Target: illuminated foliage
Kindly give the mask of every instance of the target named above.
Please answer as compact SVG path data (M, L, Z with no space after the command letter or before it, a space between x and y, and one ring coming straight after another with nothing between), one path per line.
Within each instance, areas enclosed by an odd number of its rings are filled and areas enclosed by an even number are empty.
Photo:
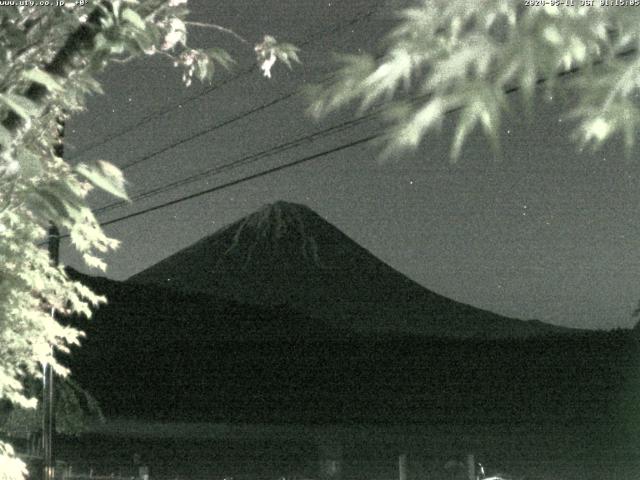
M472 2L461 0L424 0L400 12L398 25L386 38L386 53L378 59L365 55L342 57L343 64L332 86L315 89L311 111L317 117L351 102L357 102L364 108L392 99L388 117L391 127L387 137L387 153L398 153L418 146L426 133L439 127L445 115L456 112L457 119L451 152L453 160L458 158L469 133L478 125L496 148L499 142L500 120L507 105L506 95L517 90L530 108L537 84L552 92L559 87L558 77L566 77L567 85L577 98L577 106L569 115L576 120L575 139L583 146L589 144L597 147L616 135L621 135L628 150L633 146L640 117L636 98L640 89L640 59L637 46L640 41L640 9L633 7L526 6L526 2L491 0Z
M122 174L115 166L103 160L72 166L59 156L56 146L60 141L60 123L74 113L84 109L86 95L102 91L95 75L112 61L125 62L139 55L163 54L183 70L185 83L189 84L193 76L201 80L211 79L215 64L228 68L232 60L222 49L194 50L187 45L186 0L112 0L77 6L72 1L56 8L5 6L0 9L0 397L21 407L32 408L38 403L24 391L24 379L40 377L42 363L50 363L58 374L65 375L67 370L56 361L55 353L68 351L69 346L79 342L81 332L56 321L50 313L91 315L91 306L105 301L80 283L70 280L62 267L52 266L43 245L51 221L69 234L71 242L91 267L106 269L100 255L118 246L118 242L105 236L86 201L87 194L96 187L126 200L125 184ZM19 479L25 474L24 465L14 458L11 447L0 441L0 478ZM295 49L285 44L282 49L270 36L270 45L260 44L260 51L285 61L295 58Z

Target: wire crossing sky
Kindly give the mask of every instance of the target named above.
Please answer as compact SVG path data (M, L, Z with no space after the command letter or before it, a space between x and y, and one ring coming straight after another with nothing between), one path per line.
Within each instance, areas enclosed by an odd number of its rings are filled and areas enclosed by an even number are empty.
M309 99L299 94L308 84L321 82L335 71L333 53L375 52L375 44L393 24L394 8L378 2L247 1L210 2L191 0L192 20L222 24L256 43L266 33L301 46L302 63L291 70L276 64L272 79L265 79L254 66L253 52L229 38L203 30L193 31L194 46L226 46L239 63L231 73L217 72L213 85L182 87L179 73L160 59L150 58L109 69L103 77L105 95L91 99L89 110L68 122L66 147L70 158L94 159L105 158L125 168L134 203L125 205L98 194L93 204L109 234L124 241L121 249L108 258L110 277L124 279L271 201L284 200L306 204L384 261L431 290L456 300L517 318L534 318L563 325L602 328L632 325L631 313L640 296L640 224L635 213L640 203L638 162L625 160L621 145L613 143L598 152L580 151L569 137L572 122L562 115L572 101L571 74L562 80L567 86L552 98L541 87L533 110L528 116L517 94L511 95L510 113L503 119L500 162L480 134L470 137L457 164L449 163L452 127L458 113L452 112L438 134L430 135L416 153L380 161L381 144L372 140L382 131L383 121L376 114L344 111L318 123L305 114ZM62 258L76 267L80 264L65 246Z
M105 136L105 137L86 146L80 151L75 152L75 154L70 160L78 158L98 147L106 144L123 136L140 127L147 125L154 120L159 118L202 98L216 91L231 82L235 81L241 77L257 71L257 64L254 64L218 83L206 88L201 92L178 102L146 115L134 123ZM295 46L302 48L331 34L352 26L370 17L376 10L370 10L364 14L356 17L342 25L330 27ZM202 132L207 133L223 127L246 116L251 115L280 101L285 100L301 92L297 91L244 113L234 118L218 124ZM123 171L132 166L145 161L163 151L162 149L121 167ZM202 133L198 133L192 138L196 138ZM193 139L189 138L184 141Z

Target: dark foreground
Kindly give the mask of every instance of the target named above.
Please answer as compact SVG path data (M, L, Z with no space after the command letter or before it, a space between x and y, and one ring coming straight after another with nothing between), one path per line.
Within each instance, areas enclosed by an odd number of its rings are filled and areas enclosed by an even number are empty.
M139 470L132 457L137 453L141 463L150 466L150 478L161 480L221 480L231 477L235 480L276 480L282 477L294 479L319 478L327 460L335 460L339 470L333 478L348 480L389 480L398 478L398 457L405 452L408 459L408 480L419 480L465 478L445 469L446 463L455 460L464 461L467 454L472 453L493 473L499 471L529 480L587 480L592 479L637 480L640 476L640 436L629 431L605 432L602 426L530 425L456 426L437 425L373 426L356 425L342 426L184 424L152 424L119 420L106 427L102 434L73 439L57 439L57 458L72 465L74 474L112 475L126 477L135 476Z
M340 461L342 480L388 480L398 478L398 455L406 453L409 459L408 480L459 479L443 468L451 460L462 460L470 453L490 467L529 480L637 480L640 476L640 345L635 332L622 331L514 340L446 340L393 337L291 342L280 339L217 341L203 334L185 336L189 349L179 342L181 329L154 330L153 340L141 330L129 335L109 336L109 331L89 330L90 341L72 358L74 375L98 398L109 418L136 417L137 421L111 421L97 435L59 443L58 457L73 464L77 471L122 475L134 473L133 454L137 452L150 468L151 479L210 480L275 480L281 477L318 478L321 457L334 456ZM136 362L122 362L133 351Z

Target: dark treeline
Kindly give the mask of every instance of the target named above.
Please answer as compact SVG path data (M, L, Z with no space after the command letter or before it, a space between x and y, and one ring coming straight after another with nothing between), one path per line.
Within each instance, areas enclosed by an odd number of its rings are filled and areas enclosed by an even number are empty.
M126 286L113 282L99 282L98 289L112 298L110 305L100 308L93 320L81 322L88 336L68 360L76 379L99 400L107 416L127 416L145 419L232 422L349 423L356 422L377 423L418 422L451 424L593 424L620 433L640 418L640 347L631 331L592 332L507 340L426 338L385 334L363 336L330 328L285 307L248 306L212 297L182 294L143 286Z

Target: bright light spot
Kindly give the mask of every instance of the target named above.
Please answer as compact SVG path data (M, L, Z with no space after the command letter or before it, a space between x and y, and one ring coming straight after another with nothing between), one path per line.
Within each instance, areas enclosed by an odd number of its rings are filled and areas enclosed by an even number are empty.
M563 39L557 27L555 26L550 26L544 29L543 34L544 38L551 43L556 45L560 45Z
M602 117L597 118L589 122L584 126L585 134L585 140L589 142L592 138L598 141L603 141L609 134L611 130L610 124Z
M179 43L185 44L186 40L186 27L183 21L177 18L171 18L169 22L169 32L165 35L164 42L162 46L162 50L169 50L175 46Z
M272 52L271 52L269 57L264 59L260 67L263 72L263 75L268 78L271 78L271 69L274 64L276 60L276 55Z

